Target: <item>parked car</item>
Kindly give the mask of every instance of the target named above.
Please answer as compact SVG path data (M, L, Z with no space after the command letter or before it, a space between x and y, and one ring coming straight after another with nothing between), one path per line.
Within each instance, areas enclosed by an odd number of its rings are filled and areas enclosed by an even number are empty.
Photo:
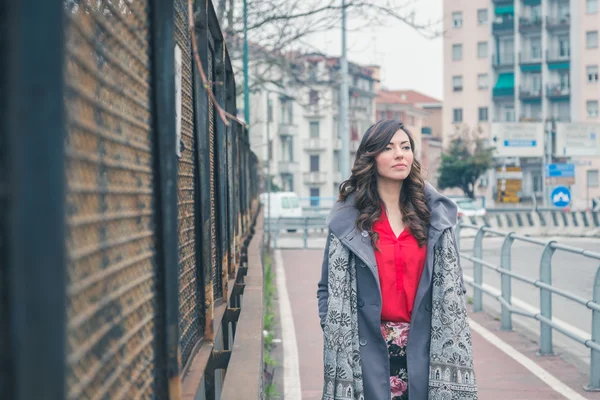
M467 197L460 197L454 198L450 198L457 204L458 208L458 214L460 218L461 216L470 217L485 216L486 212L485 208L481 207L477 201Z

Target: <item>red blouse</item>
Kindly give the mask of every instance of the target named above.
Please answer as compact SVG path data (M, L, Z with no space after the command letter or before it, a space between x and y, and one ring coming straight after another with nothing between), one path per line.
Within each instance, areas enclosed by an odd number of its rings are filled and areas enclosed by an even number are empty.
M424 266L426 255L426 246L420 247L407 226L396 238L388 219L387 214L383 209L381 218L373 224L373 231L379 233L378 249L375 253L382 294L382 321L410 322L415 296Z

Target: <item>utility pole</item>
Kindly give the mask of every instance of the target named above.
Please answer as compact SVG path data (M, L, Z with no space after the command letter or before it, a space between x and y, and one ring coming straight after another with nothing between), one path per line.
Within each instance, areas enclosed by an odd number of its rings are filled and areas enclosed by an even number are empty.
M271 227L271 178L270 174L271 160L271 155L270 128L270 124L272 120L272 106L270 97L270 93L271 92L267 91L267 123L266 128L267 150L267 188L266 186L267 194L267 217L268 225L269 229L266 230L267 234L267 249L270 249L271 241L270 231Z
M349 139L350 141L348 118L349 97L348 76L347 45L346 40L346 35L347 31L346 26L346 0L342 0L342 48L340 64L341 64L340 102L339 109L339 133L341 141L341 151L340 160L341 164L340 169L343 181L349 178L350 174L350 152Z
M549 185L547 181L548 177L548 166L552 161L552 137L553 123L551 119L548 119L546 122L544 132L544 153L542 171L543 202L543 206L547 208L550 206L550 196Z
M248 49L247 26L247 0L243 0L243 32L244 36L243 43L243 61L244 83L244 118L248 129L250 125L249 83L248 74Z

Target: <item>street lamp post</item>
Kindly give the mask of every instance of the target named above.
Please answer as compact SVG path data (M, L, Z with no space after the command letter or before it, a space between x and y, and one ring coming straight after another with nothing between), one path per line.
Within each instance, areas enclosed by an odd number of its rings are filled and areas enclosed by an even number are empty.
M271 92L267 91L267 121L266 125L267 147L267 211L268 228L267 233L267 248L270 248L271 242L270 234L271 224L271 183L271 178L270 174L271 166L271 154L270 131L270 124L272 120L272 106L270 97L270 93Z

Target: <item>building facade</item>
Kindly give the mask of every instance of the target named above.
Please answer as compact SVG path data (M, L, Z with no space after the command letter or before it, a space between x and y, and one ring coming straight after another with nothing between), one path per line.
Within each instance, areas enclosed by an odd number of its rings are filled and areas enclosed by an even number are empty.
M294 56L289 61L292 66L285 79L278 85L268 84L250 95L251 135L251 146L272 178L272 183L282 190L295 192L306 201L303 205L331 205L338 194L339 185L346 177L341 176L340 156L341 142L338 122L339 108L340 58L317 54ZM363 133L375 120L375 79L372 68L349 63L349 115L351 164ZM327 204L320 204L318 198L326 198Z
M456 132L467 129L479 131L496 149L496 166L477 193L502 202L502 169L512 167L513 177L519 177L518 201L523 202L547 202L553 183L545 178L545 165L551 163L572 163L576 165L575 183L569 182L573 193L573 207L584 208L591 205L591 198L600 196L600 190L597 186L600 151L598 104L600 100L600 85L598 81L600 58L599 39L600 19L599 0L444 0L444 25L446 33L444 40L444 97L443 126L445 144ZM577 136L594 149L570 152L556 144L564 142L576 146ZM514 201L515 197L507 197L508 201Z

